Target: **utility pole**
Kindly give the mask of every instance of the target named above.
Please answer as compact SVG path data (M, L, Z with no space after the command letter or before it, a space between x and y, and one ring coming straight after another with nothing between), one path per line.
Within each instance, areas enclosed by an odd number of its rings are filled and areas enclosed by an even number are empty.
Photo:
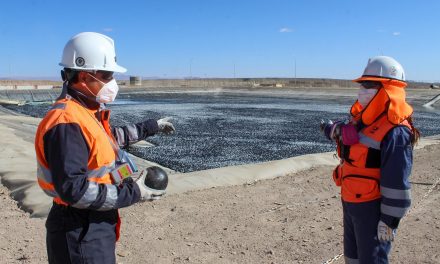
M8 61L9 65L8 63L9 69L9 79L12 80L12 76L11 65L11 58L9 54L8 57Z
M193 85L192 84L192 58L190 59L189 70L189 86Z
M192 57L190 60L189 71L190 79L192 79Z
M294 78L295 82L294 82L295 84L295 88L297 84L297 70L296 57L294 57Z
M295 69L295 81L297 77L297 70L296 57L295 59L295 63L294 61Z

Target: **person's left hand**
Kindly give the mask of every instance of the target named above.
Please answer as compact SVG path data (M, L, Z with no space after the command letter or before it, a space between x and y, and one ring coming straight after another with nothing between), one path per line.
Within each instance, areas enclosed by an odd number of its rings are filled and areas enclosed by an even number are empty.
M164 190L158 190L150 188L144 184L147 174L146 170L143 170L140 174L138 179L134 183L138 185L140 192L140 201L151 201L158 200L163 197L166 193L166 191Z
M378 224L377 231L377 235L379 242L385 243L386 242L391 242L393 241L395 236L396 230L391 228L382 221L380 220Z
M159 126L159 131L167 135L171 134L175 132L175 129L172 123L170 122L172 118L170 117L167 117L157 120L158 128Z

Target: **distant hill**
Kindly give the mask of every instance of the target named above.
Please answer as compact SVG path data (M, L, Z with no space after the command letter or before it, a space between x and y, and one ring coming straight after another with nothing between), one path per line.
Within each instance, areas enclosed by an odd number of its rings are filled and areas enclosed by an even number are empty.
M166 87L200 87L205 88L232 87L287 87L298 88L302 87L329 88L335 87L346 88L357 88L358 84L354 83L350 80L315 78L234 78L198 78L194 77L190 78L168 78L142 77L142 84L138 87L153 87L157 88ZM50 77L19 77L10 79L8 78L0 78L0 86L19 85L52 85L55 87L62 87L62 82L60 78ZM432 83L408 81L409 88L426 89L430 89ZM116 78L121 86L129 86L129 75L118 75Z

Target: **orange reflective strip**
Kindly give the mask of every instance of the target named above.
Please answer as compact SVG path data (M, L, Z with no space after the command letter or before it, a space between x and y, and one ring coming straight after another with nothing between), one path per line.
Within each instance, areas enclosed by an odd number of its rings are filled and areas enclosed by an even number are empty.
M40 178L37 178L38 183L41 188L46 190L55 191L54 186L53 184L45 182L45 181Z
M68 204L62 200L61 199L60 197L55 197L53 200L54 202L61 205L67 206L70 204Z
M112 182L110 174L107 174L102 177L96 177L88 178L88 181L95 182L99 184L112 184Z

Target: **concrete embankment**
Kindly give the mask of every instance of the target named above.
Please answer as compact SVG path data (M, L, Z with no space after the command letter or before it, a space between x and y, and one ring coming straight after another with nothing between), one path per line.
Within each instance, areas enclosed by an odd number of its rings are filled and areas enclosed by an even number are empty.
M61 89L50 89L48 90L4 90L0 91L0 104L11 104L20 105L31 102L46 102L55 101L61 93Z
M228 94L244 94L286 96L303 96L308 97L319 96L323 96L335 98L355 95L358 87L340 87L328 89L332 87L286 87L280 88L275 87L271 88L263 87L209 87L207 88L201 87L127 87L122 86L118 94L118 99L131 99L136 98L136 95L143 94L173 93L192 94L201 94L212 93L217 94L221 93ZM20 105L28 103L53 102L58 98L61 93L60 87L48 90L0 90L0 104L9 104ZM428 98L438 95L438 90L432 89L410 88L406 89L408 98Z

